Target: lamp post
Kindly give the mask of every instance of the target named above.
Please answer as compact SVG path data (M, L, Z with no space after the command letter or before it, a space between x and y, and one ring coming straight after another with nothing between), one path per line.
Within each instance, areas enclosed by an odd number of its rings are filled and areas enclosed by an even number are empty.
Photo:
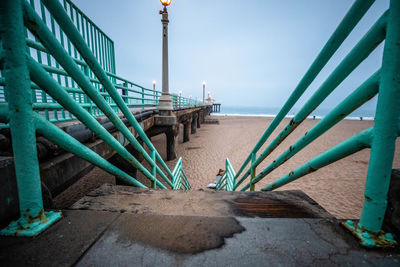
M179 99L178 104L179 102L179 107L181 107L182 101L181 94L182 96L182 91L179 91Z
M162 94L159 100L159 111L165 115L171 115L171 112L173 109L172 101L169 94L168 65L168 22L169 24L167 8L171 3L172 0L160 0L160 1L164 7L163 10L159 11L162 16L161 20L163 27L163 40L162 63Z
M203 105L205 102L205 89L206 83L204 80L202 84L203 88Z
M154 101L154 105L157 105L157 97L156 86L156 82L154 79L152 85L153 83L153 89Z

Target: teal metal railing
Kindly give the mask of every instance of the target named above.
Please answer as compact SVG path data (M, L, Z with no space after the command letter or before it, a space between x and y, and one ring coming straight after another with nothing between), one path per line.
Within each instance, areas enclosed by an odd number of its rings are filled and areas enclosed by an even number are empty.
M116 75L114 45L113 41L100 29L77 7L69 0L60 0L65 11L86 45L92 53L129 108L136 109L156 108L162 92L157 90L149 89ZM86 94L69 74L68 72L64 70L47 49L31 31L25 30L26 43L28 47L27 51L33 59L39 63L49 73L56 78L57 83L63 87L74 99L78 103L95 117L104 116L102 111ZM93 86L112 108L115 112L119 113L120 111L113 99L104 88L75 46L65 34L56 22L54 18L48 11L43 3L39 0L28 0L31 6L41 18L43 23L48 26L49 30L75 62L89 78ZM77 119L74 115L60 105L48 94L32 82L33 98L33 106L34 110L51 122L59 122ZM0 103L6 103L4 87L5 85L5 78L0 74ZM185 107L193 107L202 105L201 101L194 101L187 98L181 97L181 103L186 103ZM174 106L174 108L181 108L178 102ZM0 124L1 129L8 126Z
M225 162L225 171L221 178L218 182L216 186L216 190L222 190L233 191L234 189L234 178L236 174L228 158L227 158Z
M62 148L82 158L114 175L119 179L134 186L145 188L146 186L115 166L56 126L52 122L78 119L148 179L152 188L190 189L190 185L182 167L182 159L179 160L173 172L167 166L133 115L132 108L156 107L161 93L155 90L148 89L115 75L114 43L70 1L46 0L39 1L11 0L0 1L0 67L1 71L0 84L0 122L3 127L10 127L18 189L21 217L0 232L3 235L31 236L39 233L62 216L60 212L44 212L36 147L36 134L41 135ZM129 142L143 157L150 167L146 169L136 158L94 118L98 116L106 116ZM119 113L124 116L147 147L142 146L120 118ZM194 102L190 105L200 105Z
M190 190L191 188L190 184L186 175L182 167L182 158L179 158L178 162L177 162L175 167L172 173L173 173L174 180L173 181L173 189L186 189Z
M175 109L182 109L192 107L207 105L210 105L210 103L202 103L202 102L191 98L183 97L179 95L175 94L170 94L170 95L172 98L173 105Z
M255 190L255 185L274 170L363 104L379 93L374 126L352 137L271 183L261 190L268 191L273 190L345 157L366 148L371 148L371 154L366 183L364 205L360 221L356 226L351 220L345 224L362 242L366 246L382 246L396 244L390 234L382 234L381 229L385 213L396 139L399 135L400 93L400 1L392 0L389 8L377 21L342 61L287 125L277 135L262 152L258 153L260 149L330 59L373 3L373 0L357 0L353 5L282 108L266 130L235 175L231 165L227 165L225 179L216 186L222 190L237 190L248 177L249 180L239 191ZM382 66L358 88L345 99L295 143L257 174L256 167L267 158L276 147L303 122L312 111L316 109L351 72L385 39Z

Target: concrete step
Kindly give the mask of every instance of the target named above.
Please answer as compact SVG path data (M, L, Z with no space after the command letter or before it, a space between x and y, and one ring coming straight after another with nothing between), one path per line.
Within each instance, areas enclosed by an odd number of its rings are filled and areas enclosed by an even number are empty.
M276 218L334 218L330 214L313 200L301 191L292 190L288 191L256 192L194 191L182 191L162 190L142 189L133 187L109 185L106 184L88 194L73 205L70 209L79 210L90 210L120 212L124 212L136 214L173 215L186 216L212 216L247 217Z
M39 236L35 238L0 237L0 266L7 266L176 266L311 266L362 265L399 266L400 254L398 250L369 250L362 248L352 236L338 225L337 220L324 218L258 218L154 215L84 210L62 210L64 218Z
M180 191L141 189L124 186L103 185L77 202L68 210L63 210L63 219L35 238L0 237L0 266L138 266L269 266L282 265L286 266L357 265L400 266L400 249L370 250L363 248L353 236L339 225L339 221L334 218L314 201L301 191L249 192Z

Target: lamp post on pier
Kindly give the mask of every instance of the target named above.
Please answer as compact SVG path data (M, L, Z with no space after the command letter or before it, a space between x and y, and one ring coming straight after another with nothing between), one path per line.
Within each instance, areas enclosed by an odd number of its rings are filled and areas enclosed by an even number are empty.
M179 108L181 108L182 102L182 97L181 99L182 93L182 91L179 91L178 104Z
M156 86L156 82L154 79L152 85L153 83L153 89L154 101L154 105L157 105L157 97Z
M159 0L165 8L158 13L162 15L161 21L163 26L163 40L162 63L162 94L159 100L159 110L161 114L166 115L171 115L173 108L172 101L169 94L169 86L168 63L168 24L169 22L167 8L171 3L172 0Z
M203 88L203 105L205 102L205 89L206 83L204 80L202 84Z

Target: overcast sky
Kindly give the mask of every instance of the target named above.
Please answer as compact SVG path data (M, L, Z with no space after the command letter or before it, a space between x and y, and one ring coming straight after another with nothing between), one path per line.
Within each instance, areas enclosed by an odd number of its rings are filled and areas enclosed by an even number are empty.
M217 101L229 106L249 106L280 107L286 100L341 20L354 2L353 0L219 0L173 0L169 10L170 21L169 28L169 47L170 91L175 92L182 90L185 96L201 97L203 80L207 81L207 89ZM158 13L162 6L158 0L73 0L90 18L114 40L115 44L117 74L130 80L150 88L154 79L159 89L161 84L161 57L162 48L160 15ZM390 0L377 0L350 36L321 73L301 100L300 104L316 90L342 59L388 7ZM380 67L383 47L381 44L360 67L322 104L324 108L331 108L352 91ZM375 99L364 108L375 108Z

